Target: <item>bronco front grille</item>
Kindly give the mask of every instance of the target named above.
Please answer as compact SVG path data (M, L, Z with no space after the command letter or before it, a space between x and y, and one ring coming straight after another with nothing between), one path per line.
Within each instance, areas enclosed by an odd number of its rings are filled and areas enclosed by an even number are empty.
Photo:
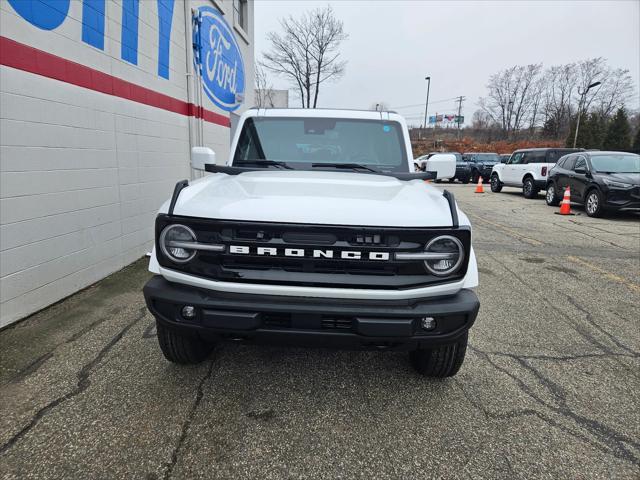
M198 242L226 245L223 253L201 251L187 264L175 264L161 254L162 249L156 245L159 263L165 267L206 278L229 282L331 287L383 289L401 289L456 280L465 275L470 245L470 231L467 227L453 228L404 228L356 227L224 221L160 215L156 219L156 239L168 223L180 223L188 226L195 232ZM431 238L442 234L455 235L462 241L466 252L464 264L455 276L443 279L429 274L421 261L395 260L395 252L420 252Z

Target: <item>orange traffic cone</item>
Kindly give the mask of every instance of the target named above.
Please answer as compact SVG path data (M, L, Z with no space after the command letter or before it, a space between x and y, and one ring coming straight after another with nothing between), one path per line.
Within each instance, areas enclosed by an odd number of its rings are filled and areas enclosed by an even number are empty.
M561 215L574 215L571 213L570 204L570 187L567 187L565 190L562 202L561 201L560 211L554 213Z
M477 186L475 190L475 193L484 193L483 184L483 180L482 176L479 176Z

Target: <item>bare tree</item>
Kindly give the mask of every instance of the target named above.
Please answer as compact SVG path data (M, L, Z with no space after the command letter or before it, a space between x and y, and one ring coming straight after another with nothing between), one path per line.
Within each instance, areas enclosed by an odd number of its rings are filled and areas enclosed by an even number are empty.
M471 127L474 129L483 130L487 129L492 128L496 125L492 117L484 110L480 109L475 111L472 117L472 122Z
M560 138L568 129L572 113L572 103L574 94L577 88L577 82L576 65L572 63L564 65L554 66L550 67L546 72L543 79L543 104L542 111L544 119L546 133L554 138Z
M603 118L609 117L616 111L624 106L630 99L634 93L634 84L628 70L622 69L618 69L612 70L608 69L606 77L603 77L601 85L591 103L591 110Z
M257 62L255 66L255 76L256 106L259 108L270 108L274 107L273 86L268 81L267 75L263 66L260 62Z
M482 110L495 122L501 125L503 133L507 136L513 131L519 131L530 117L532 112L538 108L536 95L538 94L537 85L542 68L542 64L533 64L525 66L515 66L502 71L490 77L487 87L489 91L487 97L480 98L479 103Z
M263 53L264 65L269 71L288 78L300 96L303 108L316 108L321 84L329 80L334 80L343 75L345 69L346 61L340 60L339 48L342 41L349 37L344 31L343 23L335 18L332 8L328 7L305 13L301 18L296 19L291 16L280 21L283 34L272 32L266 36L271 44L269 52Z
M580 108L583 115L595 116L593 121L601 125L616 111L627 103L635 92L635 86L628 70L610 68L605 58L597 57L569 64L553 66L543 72L541 64L512 67L492 75L487 86L488 95L479 99L480 108L492 122L498 124L504 137L513 133L528 127L531 136L542 123L543 135L558 139L566 136ZM588 91L581 106L581 93L587 91L587 86L600 81L599 86ZM478 128L483 123L474 116Z

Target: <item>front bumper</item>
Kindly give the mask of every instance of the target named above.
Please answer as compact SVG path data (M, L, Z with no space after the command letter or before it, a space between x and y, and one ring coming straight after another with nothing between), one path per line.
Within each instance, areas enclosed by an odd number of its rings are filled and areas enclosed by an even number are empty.
M209 340L234 340L302 346L324 346L351 349L401 349L408 350L453 342L473 325L479 309L479 300L473 291L464 289L452 296L436 298L389 301L371 300L349 300L343 299L234 294L201 289L169 282L160 276L153 276L143 289L147 306L156 319L165 326ZM190 322L181 317L181 310L184 305L196 306L196 316ZM421 317L436 318L436 327L431 332L421 329Z
M610 188L606 194L604 207L609 210L615 210L636 211L640 210L640 187L636 187L629 189L616 189Z
M489 181L491 174L493 170L493 165L489 165L491 166L483 166L483 167L479 169L480 174L483 178L484 181Z

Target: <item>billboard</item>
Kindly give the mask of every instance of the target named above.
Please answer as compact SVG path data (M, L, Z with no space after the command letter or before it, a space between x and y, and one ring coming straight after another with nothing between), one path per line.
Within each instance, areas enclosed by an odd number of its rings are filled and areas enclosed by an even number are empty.
M448 126L458 125L458 121L460 124L464 124L464 115L459 116L454 114L437 114L429 117L429 125L436 125L445 127Z

